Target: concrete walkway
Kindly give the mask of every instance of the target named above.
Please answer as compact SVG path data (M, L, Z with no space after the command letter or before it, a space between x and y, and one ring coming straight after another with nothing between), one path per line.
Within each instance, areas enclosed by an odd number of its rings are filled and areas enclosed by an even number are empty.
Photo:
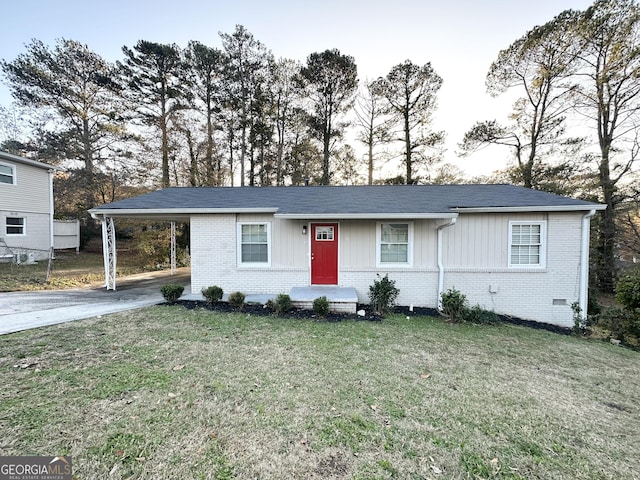
M166 271L141 274L119 279L116 291L107 291L103 288L83 288L79 289L0 293L0 335L34 328L77 320L155 305L164 302L159 286L169 283L178 283L186 286L184 292L189 292L190 271L186 268L179 269L173 277Z

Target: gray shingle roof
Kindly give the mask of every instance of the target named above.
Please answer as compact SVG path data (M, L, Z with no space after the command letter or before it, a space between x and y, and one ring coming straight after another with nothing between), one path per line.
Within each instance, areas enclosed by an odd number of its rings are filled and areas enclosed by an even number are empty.
M165 189L98 207L92 210L93 213L118 215L152 213L202 213L220 211L234 212L251 211L271 211L283 216L326 216L330 215L357 216L393 214L398 215L452 215L460 209L511 210L525 209L538 210L579 210L602 209L601 205L510 185L492 185L413 185L375 186L319 186L297 187L178 187Z

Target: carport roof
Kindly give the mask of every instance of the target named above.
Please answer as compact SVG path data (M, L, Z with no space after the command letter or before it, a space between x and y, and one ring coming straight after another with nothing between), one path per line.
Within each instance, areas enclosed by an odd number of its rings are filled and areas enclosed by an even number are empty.
M187 218L196 214L235 213L273 213L276 217L305 219L340 218L445 218L454 217L462 212L582 211L605 209L602 205L511 185L491 184L487 185L398 185L376 186L319 186L297 187L180 187L168 188L94 208L89 212L97 216L162 218L171 219Z

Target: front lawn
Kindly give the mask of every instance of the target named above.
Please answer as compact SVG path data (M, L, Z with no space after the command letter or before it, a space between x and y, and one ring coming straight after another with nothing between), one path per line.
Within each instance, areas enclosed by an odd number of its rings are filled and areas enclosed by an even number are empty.
M439 318L394 316L382 322L346 321L337 323L231 314L161 306L0 337L0 455L71 454L77 478L348 479L628 479L637 478L640 454L640 354L624 348L512 325L485 327L446 324Z

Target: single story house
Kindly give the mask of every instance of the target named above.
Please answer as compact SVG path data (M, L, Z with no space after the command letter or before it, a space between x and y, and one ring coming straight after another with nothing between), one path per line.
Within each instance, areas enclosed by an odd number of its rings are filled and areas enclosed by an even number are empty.
M28 262L47 259L54 245L54 221L53 176L59 168L37 161L0 151L0 259L21 262Z
M400 290L398 304L438 307L441 293L452 287L464 292L470 302L498 313L568 327L573 325L572 303L577 302L586 312L590 218L606 206L510 185L403 185L389 186L223 187L169 188L94 208L89 212L109 227L102 230L114 242L113 218L126 217L190 222L191 291L198 294L203 287L218 285L227 292L260 293L286 293L295 287L330 285L354 289L359 302L368 303L368 291L377 274L389 276ZM106 247L105 265L115 266L115 248Z

